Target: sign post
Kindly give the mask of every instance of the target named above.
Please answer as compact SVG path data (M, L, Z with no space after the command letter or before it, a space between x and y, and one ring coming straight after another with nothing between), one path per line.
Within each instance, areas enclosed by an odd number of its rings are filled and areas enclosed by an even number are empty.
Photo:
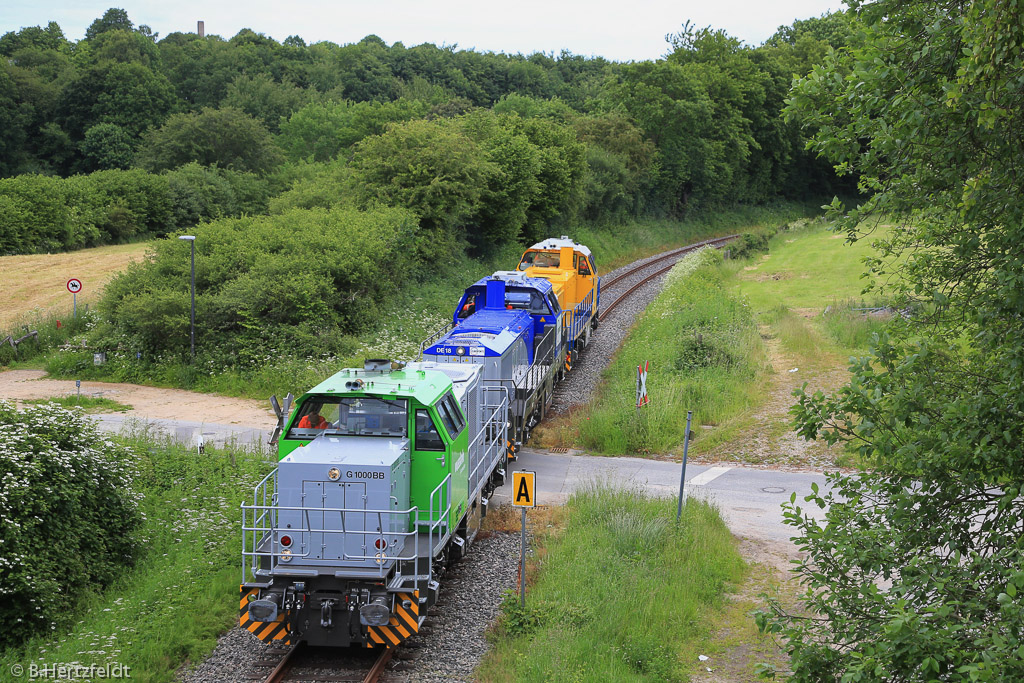
M685 475L687 463L687 454L692 415L692 411L688 411L686 427L684 439L684 452L683 456L682 467L677 515L677 522L681 519L682 506L685 499Z
M536 473L527 471L513 472L513 506L521 507L522 511L521 551L520 568L520 586L521 604L525 609L525 571L526 549L526 512L527 508L536 506Z
M82 282L76 278L72 278L67 281L66 286L69 292L73 293L73 317L77 317L77 293L82 290Z

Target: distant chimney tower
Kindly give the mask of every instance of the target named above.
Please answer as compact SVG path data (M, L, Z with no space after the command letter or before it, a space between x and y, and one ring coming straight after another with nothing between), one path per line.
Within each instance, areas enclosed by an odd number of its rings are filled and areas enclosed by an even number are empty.
M197 22L197 32L200 37L205 37L205 30L204 21L201 20Z

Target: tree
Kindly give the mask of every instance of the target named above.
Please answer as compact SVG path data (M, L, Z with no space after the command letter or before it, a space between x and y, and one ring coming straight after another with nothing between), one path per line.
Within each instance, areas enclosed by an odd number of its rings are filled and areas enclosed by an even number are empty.
M429 110L424 102L403 99L390 102L312 102L295 112L281 127L279 142L292 160L309 159L316 161L328 161L368 136L382 134L388 124L423 117Z
M849 3L856 14L857 47L835 54L799 84L791 100L791 112L818 130L811 144L846 173L860 173L860 187L872 196L861 206L847 210L837 201L833 206L849 239L864 239L881 216L896 226L876 237L881 255L868 263L872 275L896 306L914 310L910 323L897 319L866 356L851 363L851 382L831 396L800 394L795 413L800 434L847 444L877 469L868 475L832 475L833 492L815 492L806 501L828 507L824 524L806 517L794 498L786 515L807 555L799 567L810 616L791 616L779 610L761 617L763 626L786 635L795 681L1024 681L1024 615L1020 593L1024 590L1024 458L1024 204L1019 164L1024 155L1024 91L1017 84L1024 69L1021 8L994 0L971 3L882 0L871 4Z
M101 18L95 20L86 30L85 37L87 40L92 39L105 32L115 30L133 31L134 25L130 20L126 11L119 8L109 8Z
M310 95L308 91L289 83L278 83L268 76L261 74L253 77L242 75L235 79L229 87L222 106L236 108L261 121L271 133L277 133L283 121L309 101Z
M121 62L105 61L82 72L64 88L57 106L57 118L74 141L82 140L86 130L98 123L113 123L122 127L136 138L152 126L162 123L174 106L174 95L170 84L163 75L138 62Z
M243 112L233 108L215 109L205 108L200 113L171 115L161 127L148 132L139 148L138 162L143 168L155 172L174 168L193 161L205 165L215 164L235 170L259 173L265 173L277 167L284 160L270 134L261 123Z
M79 146L83 160L83 170L87 172L96 170L117 169L125 169L130 167L134 155L133 142L131 135L120 126L112 123L102 123L91 127L86 131L83 141Z
M481 198L488 178L498 170L486 159L479 146L453 126L440 122L418 120L393 125L383 135L369 137L359 143L352 161L354 190L362 192L365 201L376 199L391 205L411 208L419 215L424 225L430 228L459 229L480 207Z
M66 39L60 26L56 22L50 21L45 29L38 26L24 28L17 32L8 32L0 37L0 55L11 57L20 50L27 48L69 52L72 46Z

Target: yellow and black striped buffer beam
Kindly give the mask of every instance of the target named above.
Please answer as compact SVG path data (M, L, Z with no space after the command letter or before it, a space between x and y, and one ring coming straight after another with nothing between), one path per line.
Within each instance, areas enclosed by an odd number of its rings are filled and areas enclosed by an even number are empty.
M252 589L248 591L240 585L239 625L254 634L263 642L278 642L278 644L291 644L285 618L284 612L280 611L276 620L272 622L259 622L249 619L248 605L251 600L255 599L259 589Z
M368 626L366 645L371 648L383 646L389 648L396 646L417 632L419 627L419 594L417 590L411 593L396 593L394 600L394 606L389 624L385 626ZM406 608L404 604L410 604Z

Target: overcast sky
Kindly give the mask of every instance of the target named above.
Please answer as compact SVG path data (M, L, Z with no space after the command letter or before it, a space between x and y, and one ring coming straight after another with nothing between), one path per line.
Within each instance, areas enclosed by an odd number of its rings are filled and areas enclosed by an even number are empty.
M711 25L754 46L762 42L780 26L842 8L842 2L823 0L615 0L516 0L495 3L484 0L274 0L252 0L226 3L215 0L84 0L59 2L52 0L0 0L0 33L57 20L69 39L80 40L89 24L112 6L124 8L135 25L147 24L162 36L178 31L195 33L197 20L204 20L206 33L229 38L245 27L279 40L297 34L309 43L325 40L341 44L355 42L373 33L389 44L400 42L410 47L424 42L505 53L560 52L564 49L579 55L597 55L618 61L653 59L666 54L665 34L676 32L687 19L700 27Z

